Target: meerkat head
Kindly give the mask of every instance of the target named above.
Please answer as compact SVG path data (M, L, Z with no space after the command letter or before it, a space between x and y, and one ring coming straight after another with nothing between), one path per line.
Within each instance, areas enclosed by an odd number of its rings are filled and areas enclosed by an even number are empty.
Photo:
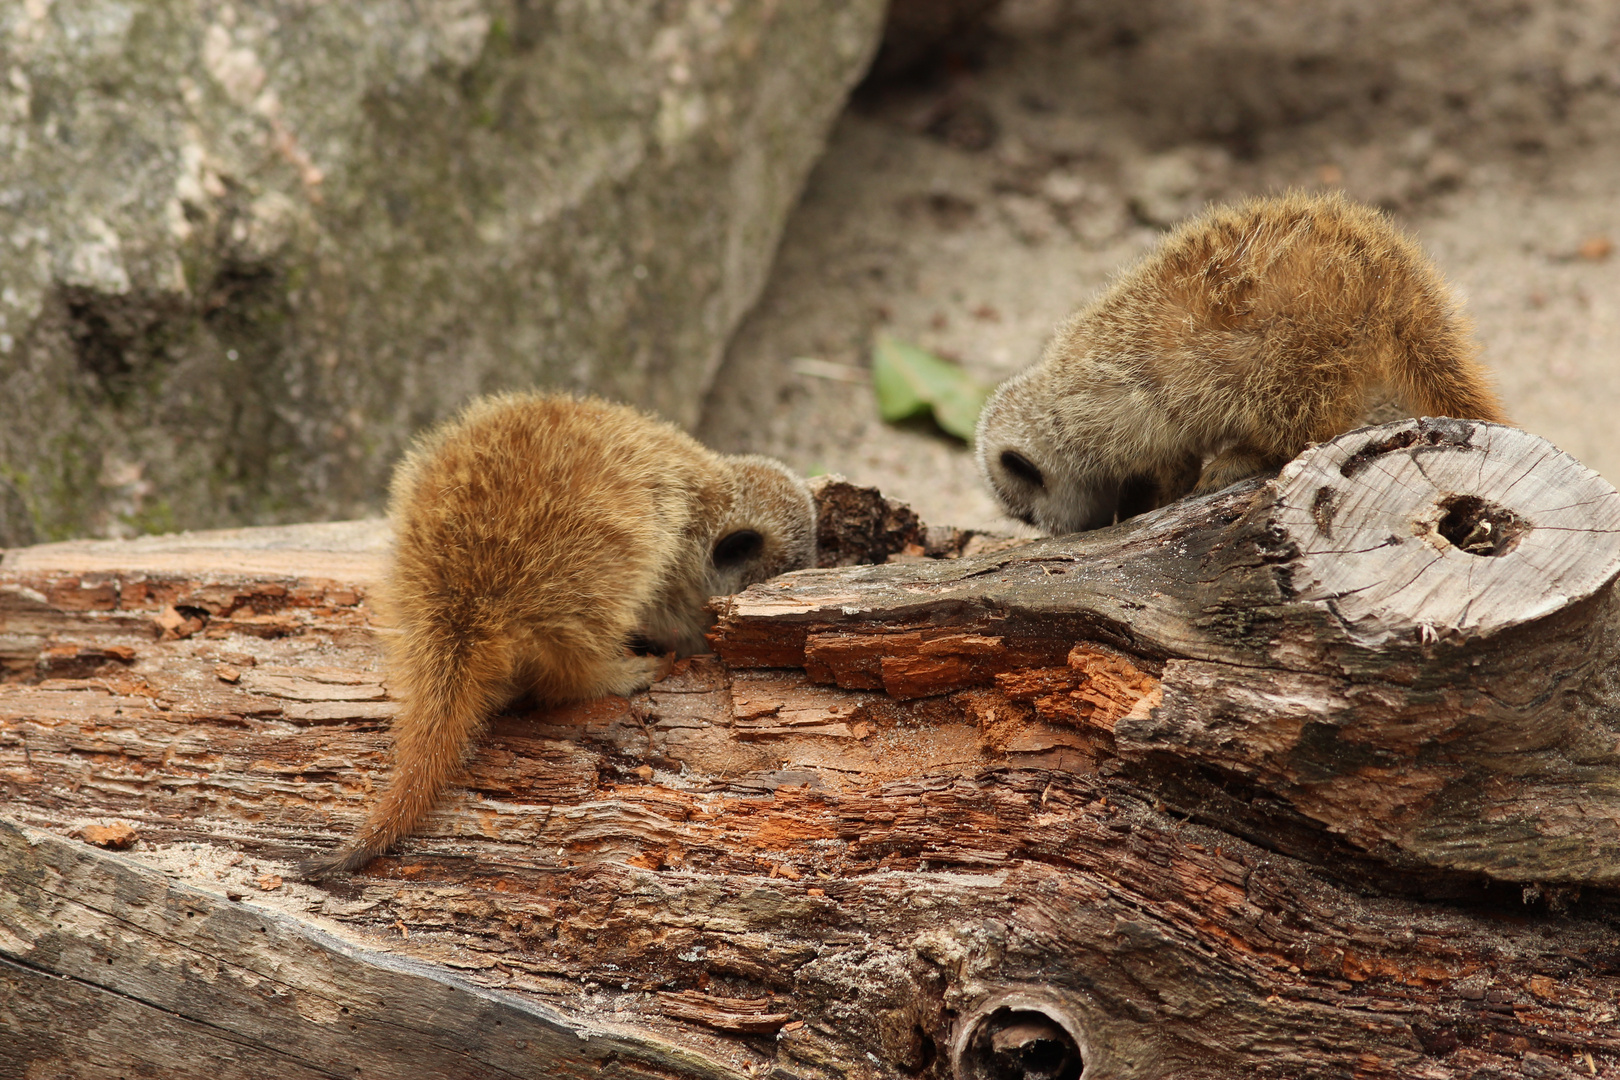
M1040 367L1029 369L1003 383L988 400L978 420L975 443L979 467L995 497L1009 515L1052 536L1108 526L1114 522L1123 478L1110 475L1105 463L1114 459L1106 448L1085 446L1084 426L1068 422L1076 418L1053 406L1054 396L1039 383Z
M731 595L750 585L789 571L815 565L815 505L803 481L780 462L766 457L750 455L726 457L735 478L735 493L730 510L722 521L710 551L708 574L709 595Z

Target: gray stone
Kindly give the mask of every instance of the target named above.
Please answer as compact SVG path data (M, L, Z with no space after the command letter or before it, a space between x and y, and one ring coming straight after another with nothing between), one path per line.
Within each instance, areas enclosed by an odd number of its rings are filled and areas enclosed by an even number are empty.
M376 508L391 463L413 433L478 393L533 386L591 389L691 423L729 335L762 286L783 222L846 94L869 60L881 28L882 0L810 5L718 0L650 5L636 0L367 0L348 4L294 0L14 0L0 12L0 542L354 515Z

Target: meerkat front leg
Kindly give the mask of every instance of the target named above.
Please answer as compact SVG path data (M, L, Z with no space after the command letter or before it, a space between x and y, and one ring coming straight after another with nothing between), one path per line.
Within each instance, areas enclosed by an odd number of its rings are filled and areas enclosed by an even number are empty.
M1158 475L1158 506L1164 506L1193 492L1198 485L1202 467L1202 456L1196 453L1189 452L1173 464L1164 468Z
M1128 478L1121 486L1117 517L1121 521L1169 504L1192 492L1197 484L1202 466L1202 458L1194 453L1188 453L1175 462L1152 472Z
M668 675L674 667L674 653L641 655L627 649L622 657L617 657L599 673L600 694L612 694L627 697L645 690Z
M1204 467L1195 489L1201 493L1217 490L1253 476L1277 472L1287 461L1274 454L1237 444L1221 451Z

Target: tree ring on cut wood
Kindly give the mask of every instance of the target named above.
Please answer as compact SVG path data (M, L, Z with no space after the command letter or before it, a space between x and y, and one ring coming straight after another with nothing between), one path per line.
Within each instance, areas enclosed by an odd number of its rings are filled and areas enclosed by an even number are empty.
M1369 858L1412 875L1422 867L1501 882L1620 886L1620 727L1614 657L1620 654L1620 492L1539 436L1501 425L1425 417L1351 432L1308 451L1285 469L1232 533L1225 566L1199 569L1241 617L1231 621L1250 635L1257 615L1269 653L1263 661L1178 656L1164 663L1158 702L1115 723L1116 748L1187 788L1175 798L1190 810L1302 843L1289 829L1309 822ZM1257 788L1298 816L1280 829L1267 815L1266 800L1231 795ZM1243 566L1253 566L1269 587L1245 593ZM1192 761L1227 778L1219 786L1185 768Z
M993 997L965 1016L958 1025L952 1048L952 1067L956 1080L1078 1080L1093 1058L1082 1028L1069 1009L1053 995L1030 992L1009 992Z
M1306 452L1283 470L1270 516L1296 554L1288 563L1293 599L1326 602L1354 636L1369 644L1395 637L1423 641L1484 637L1543 617L1597 593L1620 572L1620 495L1608 482L1540 437L1499 424L1423 417L1354 431Z

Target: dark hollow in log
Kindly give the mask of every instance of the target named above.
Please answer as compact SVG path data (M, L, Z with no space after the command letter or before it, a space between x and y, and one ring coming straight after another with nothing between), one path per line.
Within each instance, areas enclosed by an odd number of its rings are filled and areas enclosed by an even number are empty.
M1079 1080L1089 1060L1096 1061L1096 1055L1086 1046L1084 1028L1056 998L1023 993L997 995L958 1021L952 1052L953 1073L961 1080L999 1080L1009 1077L1031 1080Z
M722 602L716 649L635 698L496 718L460 788L416 836L362 874L316 887L292 879L289 863L347 835L386 776L390 700L364 601L386 536L366 523L25 548L0 562L0 782L7 786L0 856L0 1076L335 1075L892 1077L996 1076L1350 1078L1620 1077L1620 918L1614 905L1613 490L1536 438L1502 428L1426 420L1353 433L1309 453L1277 479L1178 504L1111 530L948 559L985 541L921 527L847 487L834 492L865 532L841 544L907 560L795 574ZM1418 586L1397 589L1382 566L1405 566Z

